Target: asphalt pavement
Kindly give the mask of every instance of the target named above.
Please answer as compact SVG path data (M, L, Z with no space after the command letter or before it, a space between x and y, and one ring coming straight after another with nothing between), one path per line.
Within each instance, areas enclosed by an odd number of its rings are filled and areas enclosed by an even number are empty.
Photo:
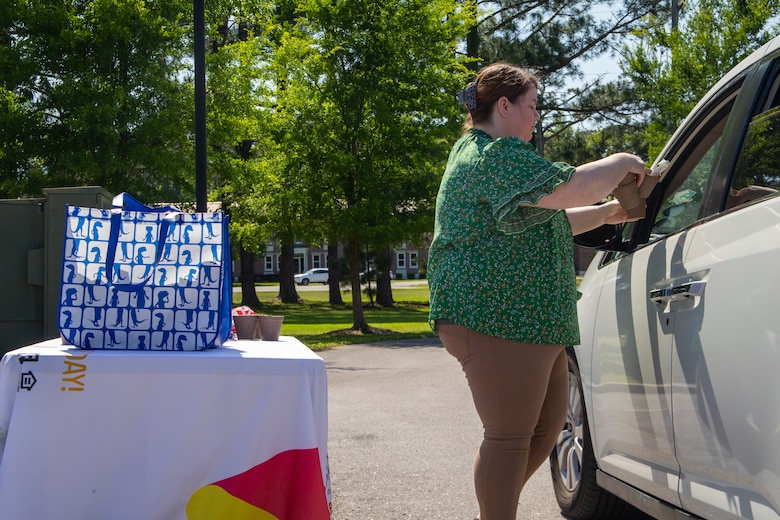
M448 354L436 338L336 347L319 353L327 365L329 394L329 456L334 520L473 520L478 513L471 475L473 458L482 437L481 426L473 406L465 377L457 361ZM548 465L544 464L534 475L522 493L517 519L562 520L562 516L554 498Z

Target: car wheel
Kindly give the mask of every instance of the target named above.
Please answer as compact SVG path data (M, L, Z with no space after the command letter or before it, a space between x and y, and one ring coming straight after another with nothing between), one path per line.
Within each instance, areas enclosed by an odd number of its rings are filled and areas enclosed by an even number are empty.
M307 279L303 279L300 284L300 285L307 286L309 284L309 280Z
M569 386L567 415L564 427L550 456L550 464L555 495L559 506L564 516L573 520L604 520L624 518L633 508L617 497L599 487L596 482L596 461L591 444L580 373L573 347L567 347Z

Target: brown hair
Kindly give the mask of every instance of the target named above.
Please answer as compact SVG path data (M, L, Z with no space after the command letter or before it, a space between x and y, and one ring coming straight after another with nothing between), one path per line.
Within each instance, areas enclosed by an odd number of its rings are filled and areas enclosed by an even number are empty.
M469 108L469 115L464 125L464 131L470 129L474 124L489 121L491 117L493 107L497 100L505 96L512 102L532 88L538 88L538 81L535 75L527 70L507 63L499 62L486 66L480 70L474 82L476 86L476 108Z

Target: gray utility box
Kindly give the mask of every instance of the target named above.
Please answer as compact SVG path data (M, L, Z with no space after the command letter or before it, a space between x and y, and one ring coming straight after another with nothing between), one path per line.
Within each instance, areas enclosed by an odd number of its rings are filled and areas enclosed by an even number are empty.
M44 198L28 199L0 199L0 355L16 348L59 336L57 317L66 210L66 204L88 207L111 208L112 196L103 187L44 188Z

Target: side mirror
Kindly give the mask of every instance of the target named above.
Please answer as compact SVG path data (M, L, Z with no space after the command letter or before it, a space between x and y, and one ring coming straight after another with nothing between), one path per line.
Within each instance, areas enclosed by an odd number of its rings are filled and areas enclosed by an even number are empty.
M627 243L623 241L622 232L623 225L613 225L607 224L591 230L574 236L574 243L582 247L593 249L611 251L627 251Z

